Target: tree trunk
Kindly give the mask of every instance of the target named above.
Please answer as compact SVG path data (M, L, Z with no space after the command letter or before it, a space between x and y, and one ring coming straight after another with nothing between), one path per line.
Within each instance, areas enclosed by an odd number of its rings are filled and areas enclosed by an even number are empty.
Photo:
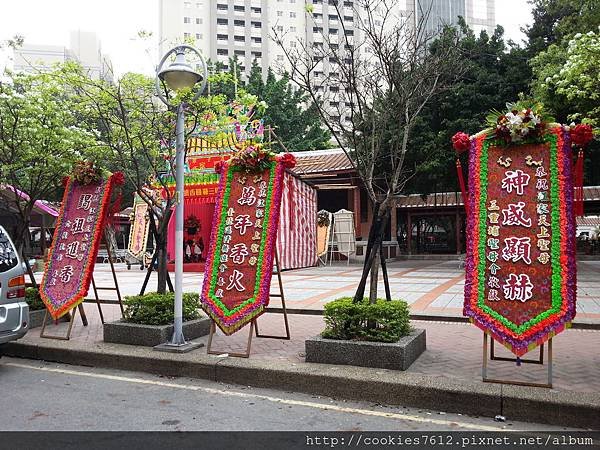
M377 256L380 251L380 246L376 246L378 247L373 247L372 251L374 252L375 256L372 261L370 273L370 286L369 301L372 305L377 301L378 287L378 279L379 259Z
M376 203L374 207L374 218L369 231L369 240L365 257L361 279L354 297L354 302L358 303L363 300L366 286L366 282L373 264L373 260L377 257L378 251L383 240L383 236L389 215L389 208L382 212L380 209L380 204ZM374 277L372 282L377 283L377 277Z
M167 259L167 241L161 236L157 236L156 241L156 247L158 267L157 271L158 275L157 292L161 294L166 293L167 289L167 278L168 274Z

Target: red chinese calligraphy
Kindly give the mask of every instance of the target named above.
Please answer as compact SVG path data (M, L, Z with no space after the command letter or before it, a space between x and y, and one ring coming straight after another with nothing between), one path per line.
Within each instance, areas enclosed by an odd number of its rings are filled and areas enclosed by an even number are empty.
M507 208L502 210L503 220L501 225L515 225L527 227L530 227L532 223L531 218L526 217L524 209L526 203L522 202L519 202L515 204L508 204Z
M252 227L253 223L250 219L250 215L239 215L235 218L233 228L238 230L240 234L241 235L245 235L247 228Z
M233 274L229 276L229 283L227 287L226 286L226 290L231 290L235 288L237 291L241 292L245 290L245 288L240 281L244 278L244 274L236 269L234 269Z
M525 237L521 238L515 237L504 238L504 243L505 245L502 251L502 256L505 261L517 262L521 260L527 264L531 264L530 254L531 250L531 237Z
M514 189L518 195L523 195L524 191L524 187L528 185L530 178L530 176L521 170L519 169L514 171L506 171L505 176L502 181L502 188L506 190L508 193L512 193Z
M507 300L517 300L523 302L525 302L533 297L532 289L533 291L533 285L530 280L529 275L523 274L516 275L511 273L506 280L503 286L504 295Z
M239 243L234 245L231 249L230 257L232 261L236 264L243 264L246 258L249 254L246 244L242 243Z
M251 186L244 186L242 190L242 193L240 198L239 198L237 203L240 205L246 205L251 206L255 204L257 199L256 200L255 193L255 187Z

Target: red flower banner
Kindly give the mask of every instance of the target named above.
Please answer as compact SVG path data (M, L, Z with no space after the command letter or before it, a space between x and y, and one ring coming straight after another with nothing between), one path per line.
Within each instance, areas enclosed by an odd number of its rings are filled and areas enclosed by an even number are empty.
M483 133L473 138L469 166L469 194L467 251L464 314L518 356L522 355L561 331L574 319L576 311L575 228L573 210L572 154L568 134L562 127L556 126L545 131L540 141L506 146L502 140L488 137Z
M67 181L60 214L57 220L52 246L49 253L48 261L40 289L41 296L51 316L56 319L62 316L82 302L87 295L102 235L103 227L107 214L114 182L113 176L85 185L79 184L71 178Z
M202 307L225 334L230 335L263 313L268 304L283 185L285 165L280 161L272 160L267 163L268 168L259 173L247 172L237 166L224 164L221 169L221 175L206 267L201 299Z

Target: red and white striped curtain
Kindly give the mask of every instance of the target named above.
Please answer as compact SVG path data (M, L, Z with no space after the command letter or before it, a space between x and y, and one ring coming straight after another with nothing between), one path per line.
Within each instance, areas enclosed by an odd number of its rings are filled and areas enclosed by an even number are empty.
M316 232L317 198L316 190L306 183L286 172L284 179L284 186L279 227L278 232L277 249L282 270L314 266L317 262Z

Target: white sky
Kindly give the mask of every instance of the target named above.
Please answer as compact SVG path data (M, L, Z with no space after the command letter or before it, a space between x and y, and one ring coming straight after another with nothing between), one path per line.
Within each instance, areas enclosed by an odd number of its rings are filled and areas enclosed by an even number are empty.
M97 34L101 42L103 53L107 54L112 61L115 72L119 74L129 71L139 72L152 75L158 60L157 48L158 32L158 0L3 0L0 16L0 42L9 39L17 33L23 35L26 43L69 46L69 32L73 30L91 31ZM518 29L531 21L530 6L526 0L496 0L496 21L505 28L507 37L519 43L525 37ZM139 30L151 31L155 34L152 39L143 41L136 37ZM0 59L0 67L5 66Z

